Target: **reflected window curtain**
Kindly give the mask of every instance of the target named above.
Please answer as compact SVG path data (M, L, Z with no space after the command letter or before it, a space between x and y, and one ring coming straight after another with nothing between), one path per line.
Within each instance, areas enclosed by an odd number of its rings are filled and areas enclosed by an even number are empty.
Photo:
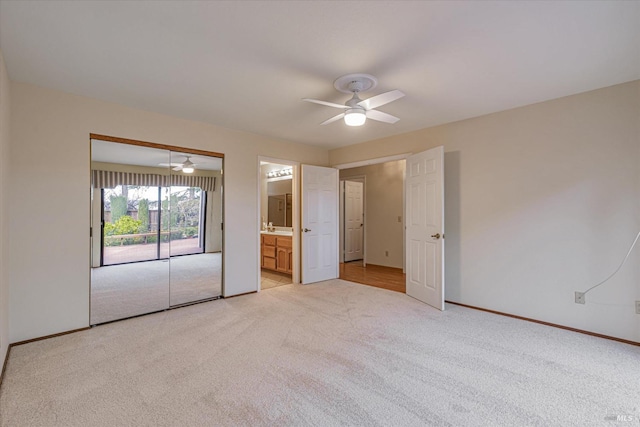
M177 186L194 187L199 187L203 190L212 192L215 191L216 181L216 177L189 175L184 174L167 176L163 175L111 171L93 170L92 175L93 187L97 189L104 188L114 188L119 185L133 185L155 187L167 187L171 185Z

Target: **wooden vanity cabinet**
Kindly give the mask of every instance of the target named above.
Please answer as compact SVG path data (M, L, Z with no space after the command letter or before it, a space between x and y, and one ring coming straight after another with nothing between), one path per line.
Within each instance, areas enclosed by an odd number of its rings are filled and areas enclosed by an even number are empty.
M292 236L263 235L261 237L261 267L267 269L289 274L292 273L293 260L292 253Z
M261 235L261 267L267 269L276 270L276 250L277 252L276 243L276 236L268 235Z

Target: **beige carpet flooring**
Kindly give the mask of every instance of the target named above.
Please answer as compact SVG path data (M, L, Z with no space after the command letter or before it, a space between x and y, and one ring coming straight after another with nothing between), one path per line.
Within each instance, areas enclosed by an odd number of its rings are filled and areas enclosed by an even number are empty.
M403 294L337 280L310 285L287 285L244 296L214 301L95 327L85 331L12 348L0 397L0 425L5 426L306 426L360 425L365 426L485 426L624 425L609 421L619 415L640 418L640 351L637 347L456 306L450 306L442 313Z
M165 309L177 305L222 295L221 282L221 252L173 257L169 260L151 261L93 268L91 272L91 293L90 324L97 324Z

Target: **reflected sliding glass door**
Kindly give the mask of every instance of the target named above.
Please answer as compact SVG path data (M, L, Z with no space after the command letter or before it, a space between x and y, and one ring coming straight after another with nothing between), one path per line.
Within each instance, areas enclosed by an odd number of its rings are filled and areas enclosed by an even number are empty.
M160 251L162 239L166 240L166 233L162 233L160 227L162 213L159 209L159 201L162 195L162 187L122 185L111 188L102 189L102 219L103 229L102 266L144 261L156 260L161 258Z
M90 324L97 324L162 310L175 306L218 297L222 294L222 158L184 153L130 143L121 143L92 139L92 198L91 291ZM184 166L190 164L185 160L190 160L192 168L189 173Z
M102 189L103 236L102 261L103 266L153 260L165 259L174 256L200 254L204 252L205 208L206 193L201 188L180 186L158 187L119 185L111 189Z

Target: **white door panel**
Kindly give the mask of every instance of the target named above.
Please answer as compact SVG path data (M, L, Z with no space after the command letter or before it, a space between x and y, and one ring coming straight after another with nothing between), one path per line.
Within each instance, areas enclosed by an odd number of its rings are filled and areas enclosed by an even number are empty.
M304 165L302 166L302 283L305 284L337 278L339 265L338 252L338 169Z
M406 290L407 294L439 309L444 310L444 202L444 151L442 146L412 156L407 159L406 196L407 211L406 232L407 271L406 280Z
M345 262L363 259L363 241L364 235L363 230L363 183L350 181L345 181L345 226L346 230L345 235Z

